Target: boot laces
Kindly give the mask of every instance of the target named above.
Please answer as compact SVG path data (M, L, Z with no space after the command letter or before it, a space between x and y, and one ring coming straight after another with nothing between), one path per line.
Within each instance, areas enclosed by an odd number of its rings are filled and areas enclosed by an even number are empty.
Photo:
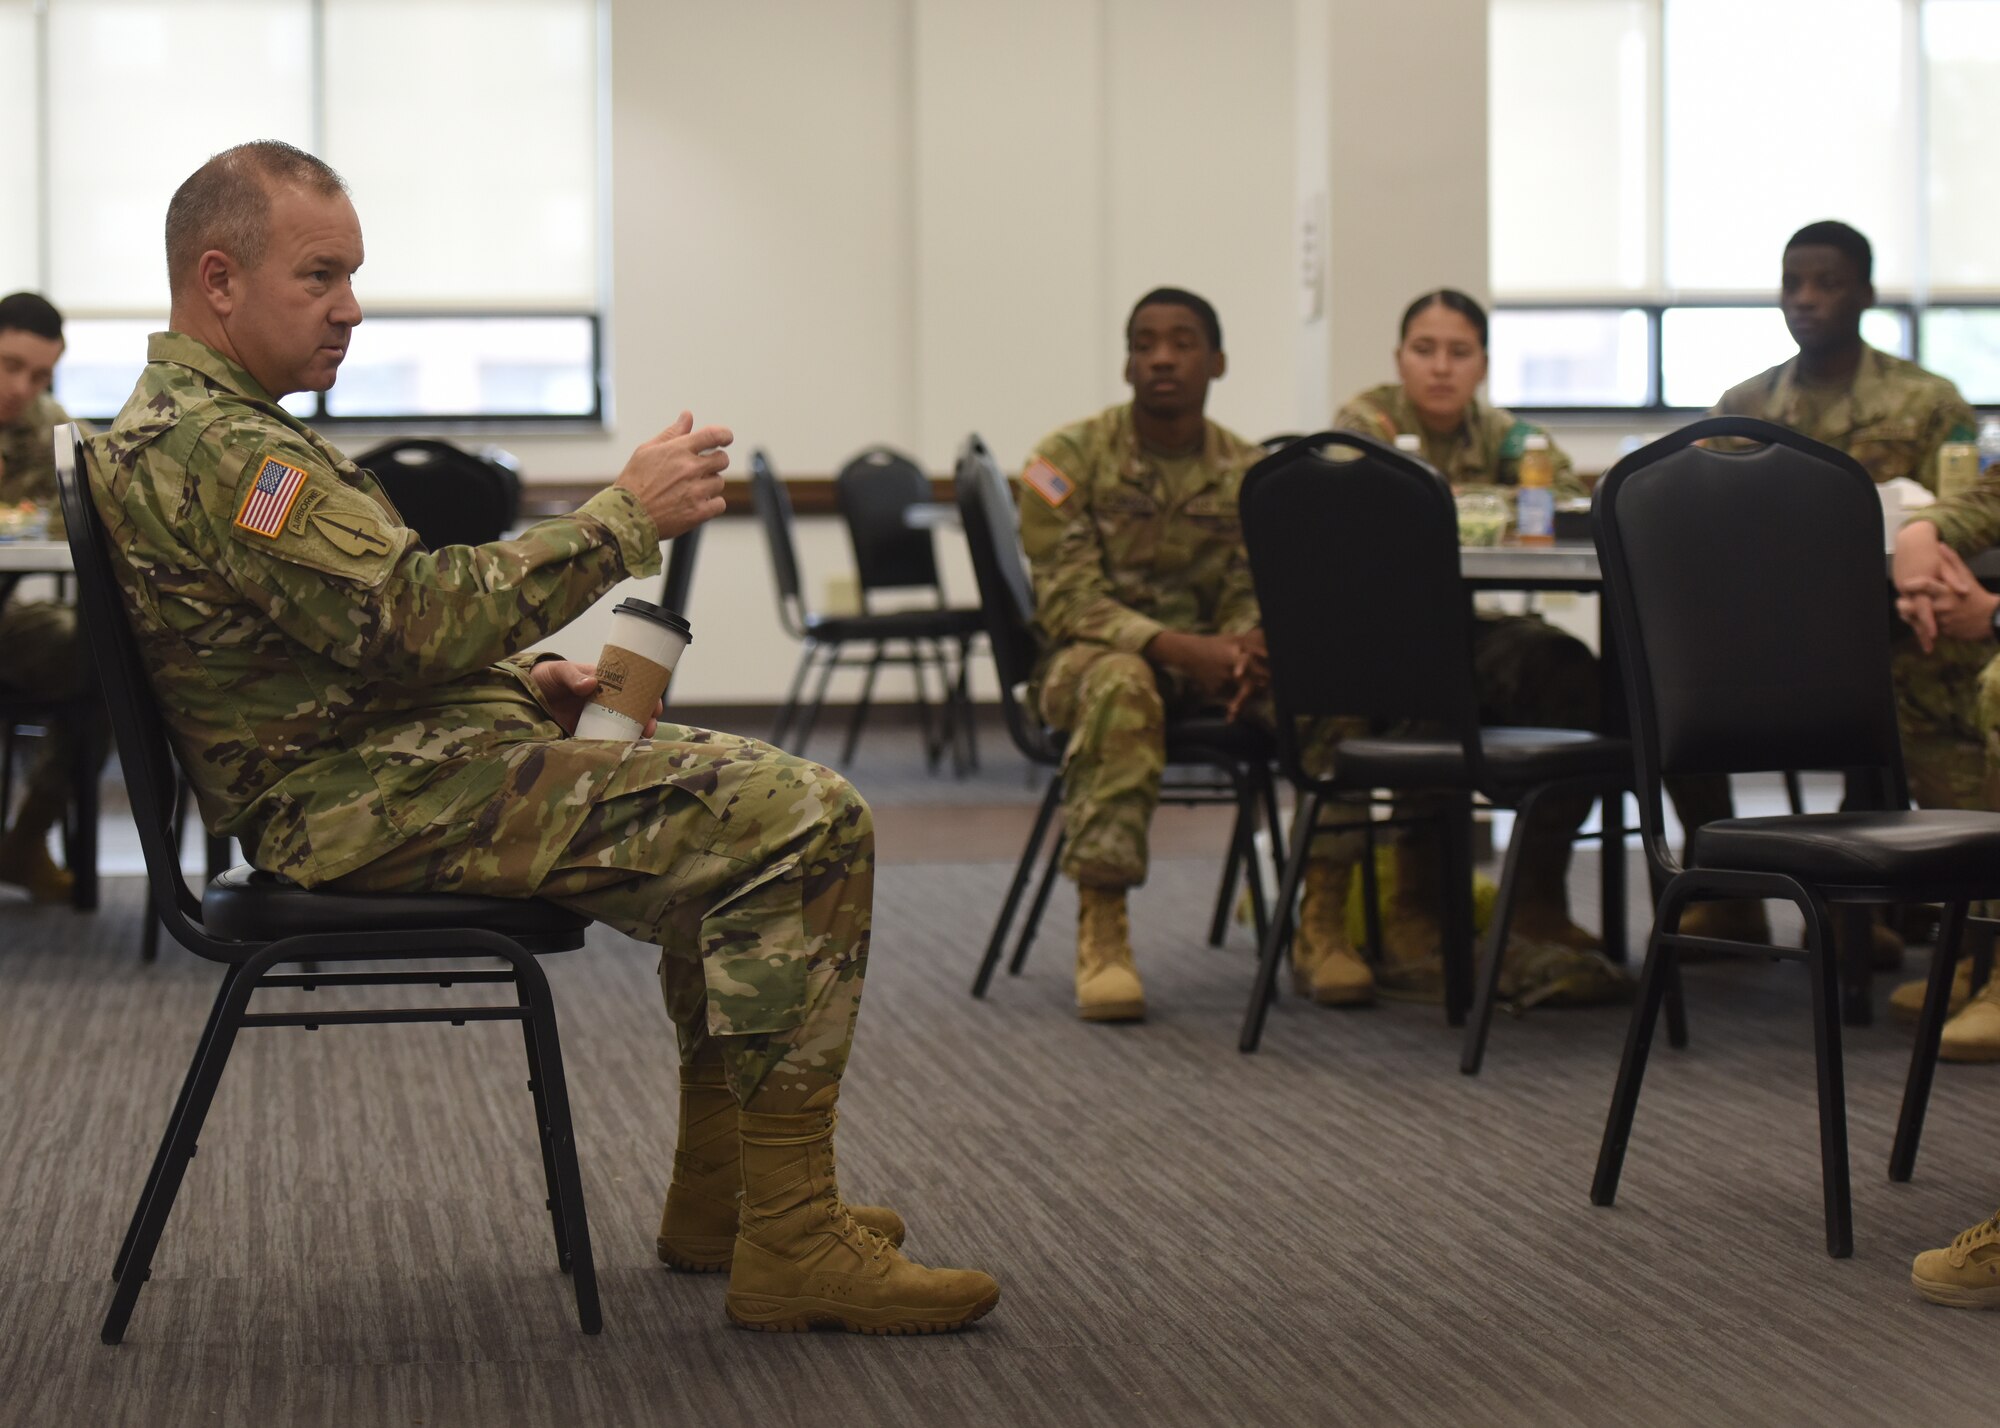
M1990 1243L2000 1242L2000 1211L1996 1213L1992 1218L1963 1232L1954 1239L1950 1248L1953 1265L1962 1266L1974 1250Z

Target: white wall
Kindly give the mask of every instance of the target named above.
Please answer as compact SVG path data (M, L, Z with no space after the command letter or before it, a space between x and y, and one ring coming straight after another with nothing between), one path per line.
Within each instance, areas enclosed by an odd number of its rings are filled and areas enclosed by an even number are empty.
M859 447L884 440L943 473L965 433L977 429L1010 466L1047 430L1122 398L1122 324L1135 297L1161 283L1190 287L1217 303L1232 367L1211 398L1211 415L1253 437L1297 423L1293 0L740 0L730 5L613 0L612 429L592 438L520 436L509 440L532 480L612 476L630 447L685 407L737 430L739 469L753 446L766 449L780 473L828 475ZM697 641L675 689L686 700L771 700L781 694L796 649L777 626L767 561L755 523L728 519L707 533L691 611ZM836 600L852 566L837 525L803 521L803 557L817 603ZM953 598L975 598L963 553L949 534L939 539ZM560 642L581 653L601 641L602 622L587 622Z

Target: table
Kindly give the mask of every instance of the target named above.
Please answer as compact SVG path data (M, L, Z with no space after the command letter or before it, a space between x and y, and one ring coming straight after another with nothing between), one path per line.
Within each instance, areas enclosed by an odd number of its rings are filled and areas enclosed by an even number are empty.
M0 541L0 574L66 574L74 569L69 545L65 540L19 540L15 541Z

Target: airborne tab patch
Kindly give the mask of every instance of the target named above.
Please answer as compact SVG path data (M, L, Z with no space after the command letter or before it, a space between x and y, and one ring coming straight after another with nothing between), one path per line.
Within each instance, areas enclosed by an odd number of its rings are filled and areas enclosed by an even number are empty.
M284 527L292 508L307 480L307 472L273 457L265 457L258 468L256 478L250 485L234 522L235 526L266 537L275 537Z
M1022 481L1037 492L1050 506L1060 506L1074 490L1074 485L1064 473L1044 457L1037 457L1022 473Z

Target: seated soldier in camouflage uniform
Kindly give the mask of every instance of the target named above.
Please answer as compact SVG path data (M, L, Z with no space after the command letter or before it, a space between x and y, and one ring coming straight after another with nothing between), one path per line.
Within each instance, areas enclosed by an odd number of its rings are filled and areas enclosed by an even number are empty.
M32 503L50 514L54 533L60 535L52 445L53 428L71 419L49 394L55 367L64 349L61 314L41 296L23 291L0 299L0 508ZM47 836L67 808L74 751L78 738L103 738L101 714L93 727L57 720L46 730L19 809L0 844L0 883L23 887L38 901L67 901L73 878L48 855ZM7 602L0 606L0 644L8 653L0 672L0 688L19 696L69 700L90 687L88 663L79 646L74 608L62 602Z
M1403 314L1395 359L1400 380L1359 392L1340 409L1333 425L1390 443L1403 434L1418 437L1419 453L1458 490L1515 489L1527 439L1547 432L1477 398L1488 368L1488 317L1479 303L1459 290L1441 289L1416 298ZM1623 993L1625 977L1603 960L1601 941L1571 921L1566 888L1574 838L1594 800L1586 793L1545 801L1532 825L1518 825L1513 836L1525 840L1503 977L1503 995L1529 1002L1592 1003ZM1597 660L1582 642L1535 616L1482 615L1475 625L1474 664L1484 723L1598 730L1601 726L1601 678ZM1395 846L1394 893L1383 926L1385 962L1381 984L1432 999L1441 995L1438 865L1435 824L1413 824ZM1586 495L1568 457L1549 443L1557 496Z
M1928 806L2000 809L2000 653L2000 596L1986 590L1971 573L1965 560L2000 542L2000 472L1989 472L1975 487L1922 510L1903 525L1895 544L1894 570L1899 612L1913 633L1912 650L1898 653L1898 709L1913 792ZM1972 958L1966 957L1958 967L1939 1053L1942 1059L1963 1062L2000 1062L2000 976L1991 976L1981 989L1972 986Z
M1066 840L1061 867L1079 888L1077 1008L1087 1021L1133 1020L1144 1015L1144 997L1130 945L1126 892L1148 875L1150 821L1159 801L1168 715L1242 705L1263 688L1263 647L1237 510L1240 480L1261 450L1203 416L1208 385L1226 369L1219 322L1208 302L1180 289L1158 289L1141 299L1128 320L1126 375L1135 399L1053 433L1036 447L1021 477L1021 535L1032 568L1042 652L1030 696L1044 721L1069 735L1063 767ZM1300 985L1322 1003L1356 1003L1373 997L1370 971L1346 943L1340 914L1359 835L1324 835L1308 868L1293 967Z
M221 153L180 186L166 219L173 330L151 338L148 367L92 462L91 485L163 713L211 831L240 837L258 866L309 887L547 897L661 947L660 980L681 1040L682 1131L660 1232L659 1255L675 1268L730 1271L727 1312L743 1326L787 1330L828 1323L863 1332L929 1332L970 1323L997 1302L998 1286L978 1271L929 1270L900 1255L901 1219L839 1198L832 1159L835 1099L850 1048L869 948L873 836L868 806L839 775L749 739L667 724L633 744L565 738L594 684L590 667L517 652L566 624L622 579L659 570L659 543L719 513L729 432L682 418L635 452L616 482L573 513L493 545L425 550L370 476L277 405L283 393L330 388L360 314L350 280L363 259L360 226L339 178L321 162L286 145L261 142Z
M1799 355L1728 390L1709 414L1750 416L1778 423L1849 454L1879 483L1908 477L1936 493L1940 448L1948 441L1976 439L1975 415L1951 380L1869 346L1861 337L1861 317L1874 303L1871 246L1865 236L1845 223L1821 220L1794 233L1782 255L1780 306ZM1992 807L1978 777L1966 780L1961 771L1979 764L1979 742L1965 743L1951 709L1958 690L1976 682L1985 656L1954 641L1928 653L1906 636L1895 641L1892 655L1910 783L1917 804L1926 807ZM1683 931L1768 940L1761 904L1697 903L1683 922ZM1875 961L1890 968L1899 963L1903 944L1886 926L1874 926ZM1912 1016L1922 1002L1923 982L1897 989L1897 1008Z

